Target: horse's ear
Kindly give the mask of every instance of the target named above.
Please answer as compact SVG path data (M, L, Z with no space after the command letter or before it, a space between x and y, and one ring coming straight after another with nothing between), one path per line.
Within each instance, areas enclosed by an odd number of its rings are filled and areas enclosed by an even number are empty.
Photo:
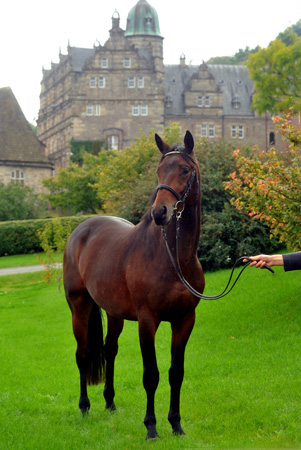
M169 145L161 139L161 137L157 134L155 134L155 140L158 148L163 155L169 148Z
M187 129L184 140L185 147L187 151L188 154L192 153L194 146L194 140L192 134Z

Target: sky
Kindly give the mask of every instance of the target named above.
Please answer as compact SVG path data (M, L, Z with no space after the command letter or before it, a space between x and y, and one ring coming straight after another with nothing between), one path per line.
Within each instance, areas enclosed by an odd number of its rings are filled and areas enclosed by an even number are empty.
M126 29L126 21L128 13L138 0L87 0L83 3L69 0L54 0L50 1L36 0L11 0L2 2L0 6L1 23L0 32L0 88L10 86L28 121L34 123L38 116L39 106L40 83L42 78L42 67L49 69L52 62L58 62L60 51L66 55L68 42L71 46L91 48L97 39L103 46L108 38L112 23L112 15L116 9L120 15L120 27ZM174 2L167 0L147 0L158 12L161 34L164 38L164 64L177 64L182 53L186 56L186 63L199 64L214 56L232 56L241 48L266 47L279 33L297 22L301 17L301 0L251 0L247 2L240 0L210 0L203 1L189 0Z

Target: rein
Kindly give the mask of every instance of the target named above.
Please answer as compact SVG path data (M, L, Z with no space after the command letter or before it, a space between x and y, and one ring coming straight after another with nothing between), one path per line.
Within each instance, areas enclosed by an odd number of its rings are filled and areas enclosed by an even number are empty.
M180 220L185 207L185 202L190 191L196 175L196 169L194 168L184 191L181 196L172 188L170 186L163 184L157 186L156 193L161 189L165 189L171 192L176 197L177 201L174 207L174 212L176 216L177 223L176 224L176 262L173 256L168 243L167 236L164 226L162 226L162 233L169 257L178 277L182 283L192 294L201 299L206 300L217 300L229 294L236 284L244 270L249 266L252 261L248 256L243 256L237 259L233 266L228 282L224 290L220 294L212 296L206 296L199 292L191 286L185 278L182 272L179 260L179 249L180 227ZM248 260L239 273L230 287L230 285L236 266L244 259ZM188 155L177 149L165 154L164 157L168 156L171 154L179 154L188 157L195 165L195 161ZM266 268L274 274L274 270L266 264L264 267Z
M233 266L228 282L224 290L220 294L213 296L207 296L199 292L191 286L188 282L184 277L180 266L179 259L179 255L178 246L180 230L180 223L179 221L181 217L177 217L176 240L176 262L173 257L172 253L168 244L166 232L162 225L162 232L164 241L166 245L167 251L174 268L179 278L182 283L192 294L201 299L206 300L216 300L221 298L229 294L236 284L241 275L245 269L249 266L252 261L248 256L243 256L237 259ZM231 287L229 287L233 276L234 271L239 262L245 259L249 260L248 261L241 270L234 281ZM274 274L274 270L266 264L264 267L266 268Z

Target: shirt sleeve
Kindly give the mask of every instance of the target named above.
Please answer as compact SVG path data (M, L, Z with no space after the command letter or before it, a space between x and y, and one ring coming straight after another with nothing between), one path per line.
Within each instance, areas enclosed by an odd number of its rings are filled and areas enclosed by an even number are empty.
M284 267L284 271L301 270L301 251L297 252L288 254L284 254L283 257Z

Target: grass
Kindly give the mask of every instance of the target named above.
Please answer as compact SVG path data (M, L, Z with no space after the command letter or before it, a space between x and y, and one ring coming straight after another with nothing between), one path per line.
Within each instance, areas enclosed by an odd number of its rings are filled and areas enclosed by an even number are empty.
M156 407L158 430L161 438L155 442L145 442L146 430L143 424L145 410L145 394L142 384L142 366L136 323L126 322L121 338L116 364L116 412L105 412L101 386L89 387L91 406L89 417L82 418L78 408L79 378L74 356L75 342L71 327L71 315L62 292L58 292L56 283L47 285L38 273L0 277L0 448L17 450L100 449L200 449L254 448L259 449L301 448L300 407L300 323L301 295L300 272L284 273L282 268L277 268L274 277L267 271L248 268L231 294L221 301L201 302L197 309L197 322L187 347L181 402L182 425L187 435L184 439L173 436L167 419L169 400L168 372L170 357L170 325L165 323L161 324L156 337L156 345L160 375L160 382L156 397ZM206 274L206 294L213 295L222 290L229 275L229 270Z
M30 265L35 265L42 264L40 259L47 260L47 256L42 251L37 253L28 254L14 255L4 256L0 257L0 269L3 268L18 267ZM55 253L52 259L56 262L62 261L64 255Z

